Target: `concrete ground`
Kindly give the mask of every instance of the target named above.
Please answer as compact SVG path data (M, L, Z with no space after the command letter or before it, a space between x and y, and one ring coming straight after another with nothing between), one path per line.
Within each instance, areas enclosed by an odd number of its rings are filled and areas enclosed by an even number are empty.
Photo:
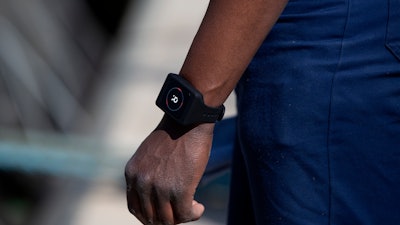
M93 105L93 109L96 113L96 133L102 140L107 142L109 146L114 146L106 153L120 159L121 177L115 177L103 179L100 173L99 179L92 182L76 207L71 224L78 225L86 225L91 224L102 225L111 224L128 225L141 224L126 210L123 176L123 166L138 145L155 126L163 114L154 104L159 90L168 72L178 72L207 6L208 1L169 0L171 1L140 1L132 6L126 19L120 36L103 70L106 76L101 89ZM216 225L225 223L227 196L226 180L222 180L200 190L199 197L206 203L206 214L201 220L191 224ZM233 97L227 101L227 116L235 114Z

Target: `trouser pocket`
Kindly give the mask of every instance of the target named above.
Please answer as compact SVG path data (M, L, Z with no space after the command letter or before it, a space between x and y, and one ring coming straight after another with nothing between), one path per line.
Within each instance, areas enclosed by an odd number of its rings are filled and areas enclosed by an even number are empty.
M389 6L389 10L387 27L386 34L386 46L389 51L399 60L400 60L400 0L388 0Z

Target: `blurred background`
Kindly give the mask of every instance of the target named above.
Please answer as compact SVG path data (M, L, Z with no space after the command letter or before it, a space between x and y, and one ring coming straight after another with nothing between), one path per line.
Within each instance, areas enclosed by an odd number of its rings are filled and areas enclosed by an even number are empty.
M167 1L143 0L119 0L115 1L77 0L0 0L0 225L39 225L140 224L126 210L124 171L125 164L143 139L152 131L162 116L161 110L157 109L154 102L167 73L179 71L208 3L204 1L171 0ZM206 205L206 214L202 219L192 224L225 224L229 177L229 168L203 182L198 191L197 198ZM234 97L230 97L226 104L227 110L226 117L235 116Z

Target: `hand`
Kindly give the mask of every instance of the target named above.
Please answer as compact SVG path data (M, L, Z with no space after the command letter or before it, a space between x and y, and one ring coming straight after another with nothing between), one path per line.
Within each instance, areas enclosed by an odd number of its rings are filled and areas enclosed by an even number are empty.
M192 221L199 219L204 211L204 206L194 200L194 193L205 169L209 156L212 140L212 136L214 124L204 124L196 126L187 127L183 127L166 117L164 117L157 129L148 136L140 146L136 152L126 165L125 174L127 186L127 195L128 207L131 213L137 217L144 224L175 224Z

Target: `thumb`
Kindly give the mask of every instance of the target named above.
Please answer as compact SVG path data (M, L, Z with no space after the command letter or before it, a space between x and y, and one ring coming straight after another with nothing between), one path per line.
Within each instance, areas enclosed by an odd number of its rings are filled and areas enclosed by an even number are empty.
M203 206L202 204L197 202L198 201L193 200L192 203L192 221L194 221L200 219L200 218L203 214L205 210L204 204Z

